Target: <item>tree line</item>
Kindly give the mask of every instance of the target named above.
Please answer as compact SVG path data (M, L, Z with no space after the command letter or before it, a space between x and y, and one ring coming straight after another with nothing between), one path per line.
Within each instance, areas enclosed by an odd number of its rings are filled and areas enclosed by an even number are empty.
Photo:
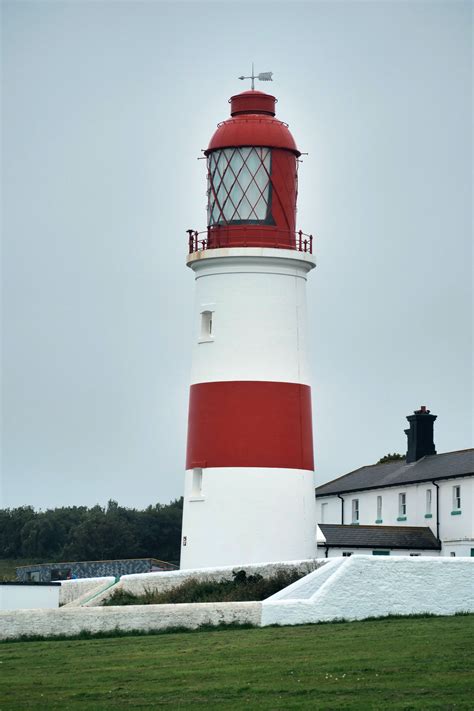
M179 561L183 498L172 501L168 505L157 504L140 510L121 507L116 501L110 500L105 508L97 505L90 508L83 506L63 507L36 512L31 506L0 510L0 558L23 558L40 559L48 562L115 559L120 558L151 557L174 563Z

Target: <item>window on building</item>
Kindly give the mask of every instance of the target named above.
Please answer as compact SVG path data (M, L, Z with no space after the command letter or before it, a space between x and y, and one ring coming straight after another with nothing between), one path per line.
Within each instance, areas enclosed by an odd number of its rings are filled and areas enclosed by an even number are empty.
M359 523L359 499L353 499L352 502L352 523Z
M456 510L460 510L461 508L461 486L459 485L455 485L457 486L453 486L453 509Z
M192 480L191 497L202 497L202 485L203 473L201 468L194 468L192 475Z
M377 522L380 522L382 519L382 496L380 495L378 496L377 497L377 514L376 519L377 517Z
M452 551L450 553L450 557L456 557L456 553Z
M432 490L427 488L426 493L426 515L430 515L432 512Z
M410 553L410 555L409 553L410 557L418 557L421 555L418 553Z
M386 555L386 556L390 555L390 551L388 550L373 550L372 553L374 555Z
M204 340L208 340L212 339L213 335L213 311L208 310L201 312L201 329L200 338Z
M407 511L406 497L406 493L399 493L399 518L404 517L406 517Z
M344 557L348 557L352 556L352 552L344 551L342 553L343 558Z
M320 521L321 523L325 523L327 520L327 510L328 504L327 502L321 504L321 514Z

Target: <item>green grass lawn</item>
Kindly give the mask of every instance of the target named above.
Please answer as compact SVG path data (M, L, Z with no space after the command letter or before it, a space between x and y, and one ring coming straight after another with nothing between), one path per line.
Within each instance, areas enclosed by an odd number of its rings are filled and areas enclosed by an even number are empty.
M216 630L101 639L0 643L0 709L79 709L91 710L132 708L151 709L160 706L217 709L376 709L474 709L473 661L474 639L474 615L437 618L412 618L278 628Z

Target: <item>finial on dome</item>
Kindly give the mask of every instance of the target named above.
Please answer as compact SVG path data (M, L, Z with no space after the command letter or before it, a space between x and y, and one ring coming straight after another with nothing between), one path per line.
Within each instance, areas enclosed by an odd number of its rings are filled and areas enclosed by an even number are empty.
M255 88L255 79L262 81L272 81L273 72L264 72L257 75L254 74L254 63L252 63L252 72L251 76L242 76L238 77L240 80L251 79L251 89L254 90Z

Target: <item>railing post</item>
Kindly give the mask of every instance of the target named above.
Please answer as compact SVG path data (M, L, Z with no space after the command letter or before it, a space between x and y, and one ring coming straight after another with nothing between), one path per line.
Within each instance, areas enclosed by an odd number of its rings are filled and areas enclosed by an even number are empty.
M302 251L302 230L299 230L298 234L299 236L299 242L298 251Z
M313 237L314 236L310 235L309 240L310 240L309 245L310 243L310 254L312 254L312 247Z
M188 236L188 240L189 254L192 254L194 250L193 247L193 230L189 229L188 231L187 229Z

